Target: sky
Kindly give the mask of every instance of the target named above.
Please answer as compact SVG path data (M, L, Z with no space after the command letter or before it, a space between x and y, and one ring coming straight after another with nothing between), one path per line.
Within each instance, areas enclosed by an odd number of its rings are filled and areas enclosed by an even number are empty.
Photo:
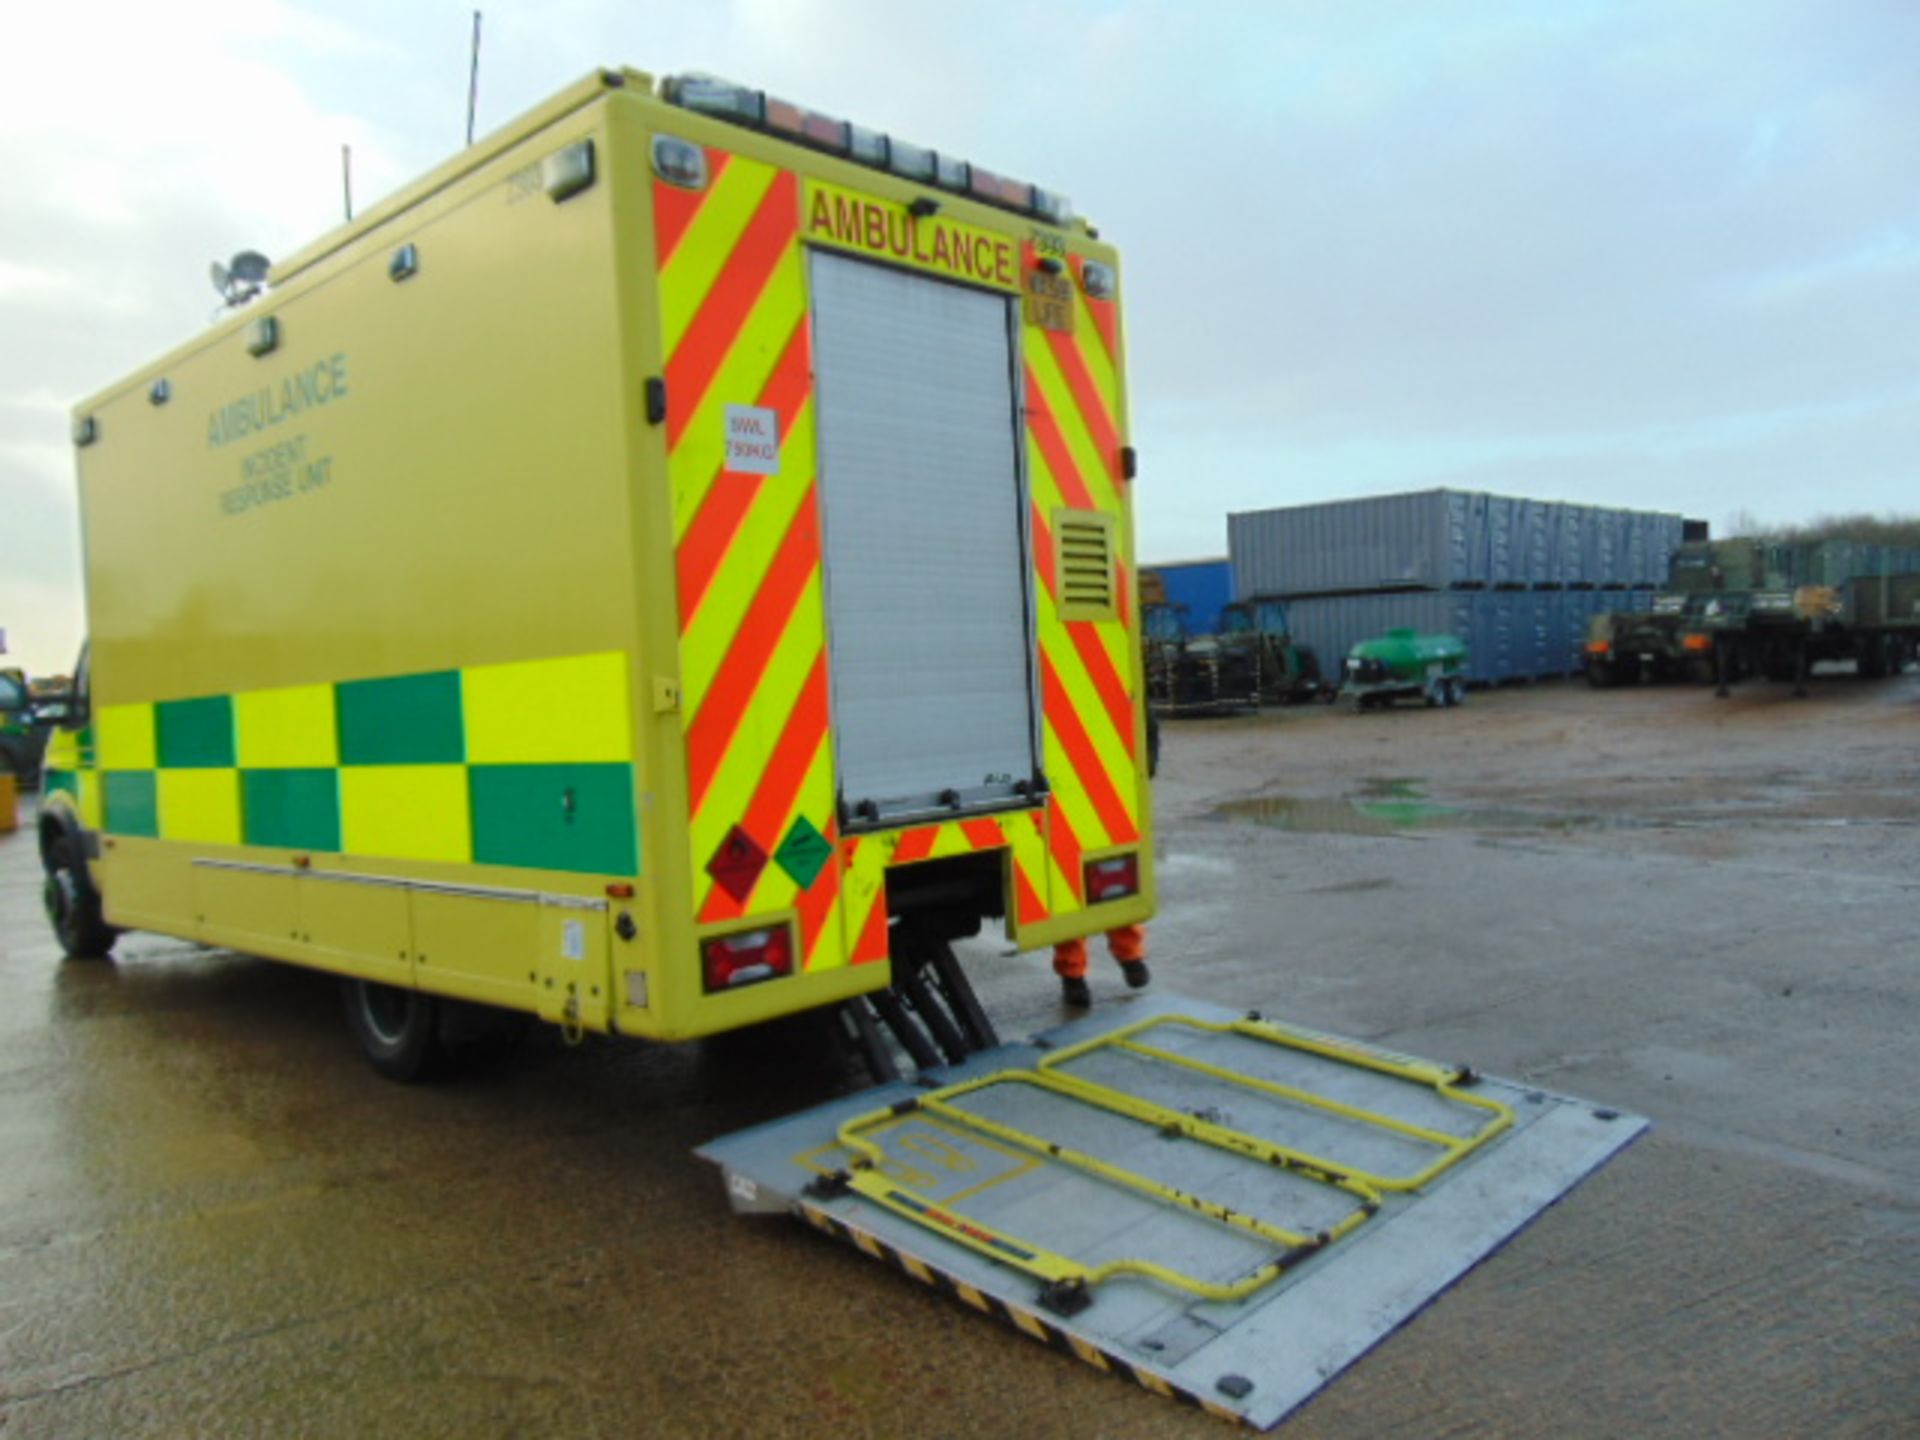
M1724 528L1737 514L1782 524L1840 512L1920 512L1920 4L1891 0L1277 0L1272 3L951 0L485 0L477 129L491 130L599 65L718 73L1066 193L1122 250L1140 556L1153 562L1223 554L1228 512L1441 486L1682 512ZM0 615L14 663L43 673L66 669L85 629L69 418L74 403L202 331L217 309L207 264L246 247L287 256L341 219L340 146L351 145L358 209L448 157L463 143L473 5L427 0L172 0L167 5L67 3L11 7L0 57Z

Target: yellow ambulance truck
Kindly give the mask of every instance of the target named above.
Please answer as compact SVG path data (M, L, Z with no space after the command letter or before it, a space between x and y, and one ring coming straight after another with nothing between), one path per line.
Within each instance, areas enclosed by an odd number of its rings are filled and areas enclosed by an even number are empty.
M597 73L285 262L206 333L79 406L75 420L90 633L73 715L53 746L39 821L49 915L70 953L104 954L119 929L153 930L341 974L356 1031L383 1072L411 1079L439 1060L450 1017L519 1011L579 1031L668 1039L701 1036L872 993L882 1019L933 1009L932 1040L989 1036L944 943L996 916L1025 948L1144 920L1153 908L1117 256L1057 195L947 155L706 76L655 81L625 69Z
M126 927L168 933L340 974L350 1022L379 1070L403 1080L528 1015L574 1030L683 1040L808 1010L834 1015L883 1084L704 1146L741 1210L792 1214L1088 1363L1208 1411L1270 1426L1642 1130L1645 1122L1535 1089L1170 995L1139 997L1022 1044L999 1045L949 944L994 917L1026 948L1145 920L1154 903L1116 255L1052 193L737 85L601 72L271 272L235 265L232 313L199 338L81 406L75 417L91 638L46 774L38 822L49 915L70 954L103 955ZM899 1079L895 1044L922 1073Z

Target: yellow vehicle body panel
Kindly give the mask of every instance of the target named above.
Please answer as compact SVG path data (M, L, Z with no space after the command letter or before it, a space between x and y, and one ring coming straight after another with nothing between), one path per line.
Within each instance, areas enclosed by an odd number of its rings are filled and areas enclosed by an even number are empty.
M904 867L982 851L999 854L1009 934L1034 946L1144 919L1154 906L1118 304L1087 294L1085 263L1118 264L1085 226L1059 230L955 195L923 226L907 210L925 186L666 104L632 71L587 80L276 270L275 288L192 343L81 407L77 424L91 633L90 712L49 751L48 802L98 837L92 870L111 922L534 1013L568 1026L674 1039L705 1034L846 998L887 984L887 878ZM1048 790L1008 812L864 832L838 812L816 466L806 251L817 245L1026 299L1018 343L1031 530L1033 669ZM701 939L774 924L790 927L796 974L711 995L702 984ZM729 409L776 413L777 477L730 470ZM695 192L655 179L649 147L662 132L705 148L710 181ZM1085 861L1137 852L1140 893L1089 906ZM584 140L593 146L593 183L556 201L543 188L541 162Z

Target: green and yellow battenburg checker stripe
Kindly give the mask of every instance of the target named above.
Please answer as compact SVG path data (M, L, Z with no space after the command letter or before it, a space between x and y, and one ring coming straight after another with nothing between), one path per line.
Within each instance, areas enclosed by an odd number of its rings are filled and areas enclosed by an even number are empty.
M165 701L101 706L96 717L101 827L111 834L206 844L248 845L401 860L486 864L594 874L634 875L639 865L627 659L612 652Z

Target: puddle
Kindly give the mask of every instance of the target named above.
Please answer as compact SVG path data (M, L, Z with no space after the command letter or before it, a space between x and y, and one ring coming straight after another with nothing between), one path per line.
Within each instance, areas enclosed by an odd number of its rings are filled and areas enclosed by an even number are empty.
M1564 831L1603 825L1602 817L1451 805L1423 798L1416 779L1370 779L1363 782L1359 795L1342 799L1308 799L1284 796L1268 796L1228 802L1215 809L1212 818L1247 822L1296 833L1386 835L1434 829Z
M1367 799L1402 799L1419 800L1424 798L1424 780L1418 777L1363 777L1360 782L1360 797Z

